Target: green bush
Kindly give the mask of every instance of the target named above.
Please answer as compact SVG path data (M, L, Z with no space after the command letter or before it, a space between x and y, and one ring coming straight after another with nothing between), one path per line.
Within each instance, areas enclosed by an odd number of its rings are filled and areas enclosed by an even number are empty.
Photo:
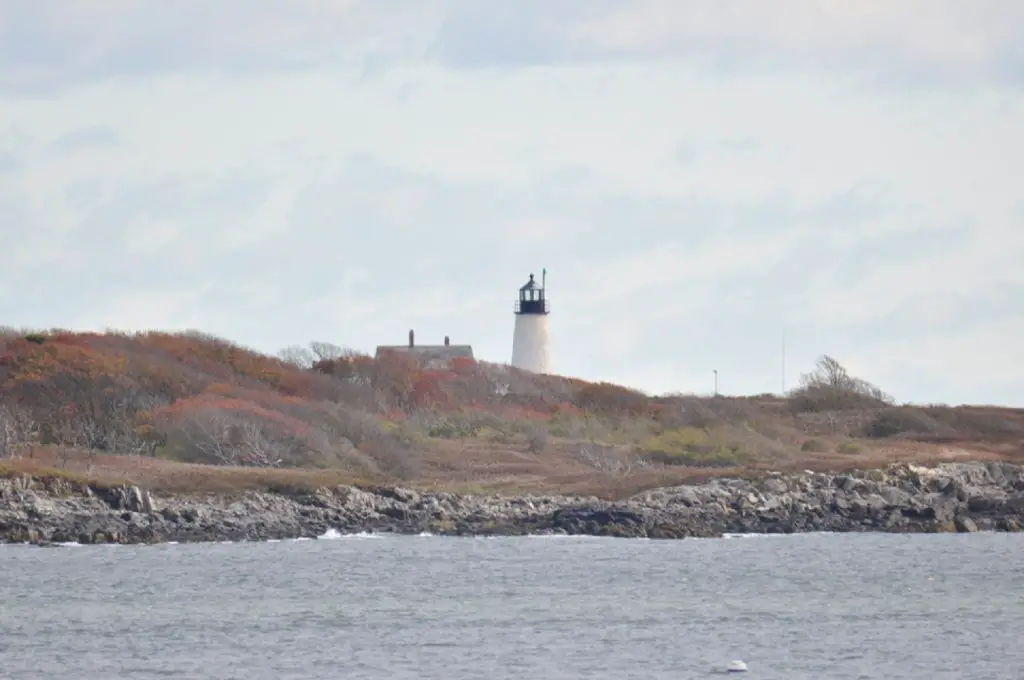
M739 446L722 440L703 430L685 427L666 431L645 441L639 448L646 460L664 465L698 467L726 467L739 464L746 458Z
M822 453L826 452L830 449L826 443L816 439L806 439L801 446L801 451L808 452Z

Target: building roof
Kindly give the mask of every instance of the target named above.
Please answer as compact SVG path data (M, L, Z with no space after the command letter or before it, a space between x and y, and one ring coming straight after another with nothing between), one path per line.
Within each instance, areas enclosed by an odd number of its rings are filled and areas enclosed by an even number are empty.
M531 273L529 276L529 281L519 289L521 291L536 290L541 290L541 286L535 281L534 274Z
M394 351L414 354L425 360L449 360L457 358L463 358L474 359L474 353L471 345L416 345L412 347L405 345L382 345L377 347L376 352L377 356L386 351Z

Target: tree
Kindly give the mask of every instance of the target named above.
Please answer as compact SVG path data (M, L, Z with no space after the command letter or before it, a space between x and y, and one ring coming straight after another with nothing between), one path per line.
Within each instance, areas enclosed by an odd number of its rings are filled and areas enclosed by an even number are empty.
M295 345L284 348L278 352L278 356L281 360L298 368L305 370L311 368L317 360L311 349Z
M876 386L864 380L851 376L843 366L831 356L823 355L816 363L814 370L801 376L800 387L790 393L790 404L796 411L825 411L885 406L892 403L892 398Z
M0 404L0 457L15 458L22 456L26 452L31 449L32 445L38 442L39 434L38 424L29 411L20 407Z
M235 457L231 440L231 421L227 413L213 410L202 410L202 411L187 413L166 429L169 444L177 444L194 452L186 458L194 457L201 461L223 464L233 464Z
M337 345L328 342L318 341L314 341L310 343L310 349L315 358L320 361L336 359L347 355L346 351Z
M332 454L334 443L322 428L311 426L301 418L296 418L279 409L271 409L249 401L212 394L206 394L192 399L180 400L153 413L154 428L161 433L168 448L186 460L217 464L255 466L276 466L286 462L292 465L319 459Z

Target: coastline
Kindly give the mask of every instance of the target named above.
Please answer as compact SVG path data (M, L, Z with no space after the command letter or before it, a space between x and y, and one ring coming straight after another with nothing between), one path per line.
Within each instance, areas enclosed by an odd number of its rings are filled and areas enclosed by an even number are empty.
M757 479L715 479L697 484L650 490L620 501L558 496L480 496L418 491L395 487L364 489L347 486L320 489L311 493L261 491L230 495L156 495L138 487L122 486L109 488L52 477L17 476L0 479L0 543L61 544L133 544L271 540L321 537L327 534L387 533L469 536L512 536L554 534L668 539L746 534L825 532L929 533L1024 530L1024 466L1001 462L941 464L933 468L905 464L841 474L773 474Z

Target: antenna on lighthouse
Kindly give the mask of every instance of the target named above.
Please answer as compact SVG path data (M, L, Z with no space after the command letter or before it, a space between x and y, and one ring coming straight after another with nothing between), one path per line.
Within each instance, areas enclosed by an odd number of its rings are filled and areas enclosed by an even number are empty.
M519 296L514 308L515 322L512 358L512 367L535 373L550 373L550 358L548 334L548 323L549 305L545 295L546 267L542 272L542 283L538 285L533 274L529 274L529 281L519 289Z

